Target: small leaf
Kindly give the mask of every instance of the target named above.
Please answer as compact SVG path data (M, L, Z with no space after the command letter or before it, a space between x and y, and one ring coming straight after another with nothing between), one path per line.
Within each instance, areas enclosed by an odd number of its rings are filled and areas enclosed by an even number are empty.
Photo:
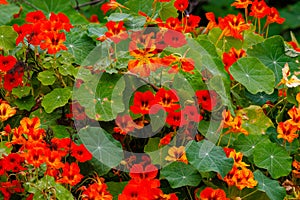
M170 184L172 188L178 188L184 186L196 186L200 183L201 179L201 176L199 172L191 165L186 164L182 162L172 162L172 163L163 168L161 171L160 178L165 177L168 181Z
M272 200L283 200L286 195L286 193L285 188L284 188L280 186L278 181L277 180L273 180L265 176L261 171L257 170L253 173L256 181L258 181L257 189L266 193L268 197Z
M253 94L255 94L259 92L265 92L269 94L273 93L273 90L275 82L275 78L274 73L256 58L246 57L242 57L244 58L241 58L229 68L231 74L235 80L239 82L247 88L247 90Z
M160 18L164 21L166 20L170 17L177 17L178 15L177 10L174 6L174 4L175 0L171 0L170 2L165 2L161 4L161 10L160 8L159 14Z
M48 71L44 71L39 73L37 79L38 77L38 79L42 84L47 86L48 85L52 85L56 80L56 79L55 75L53 71L47 70Z
M107 17L107 21L113 21L117 22L126 20L127 19L132 20L131 18L133 17L129 14L125 13L113 13Z
M0 49L9 50L10 50L14 49L16 45L15 44L16 39L18 35L13 29L11 26L0 26Z
M112 137L112 135L106 132L106 131L99 127L85 127L87 128L82 128L78 133L82 142L88 150L92 153L94 157L107 166L111 167L115 167L116 166L120 163L123 158L123 152L121 144L116 140Z
M23 86L21 87L13 88L12 93L12 94L18 96L16 97L21 98L29 95L30 91L32 88L28 86Z
M55 88L54 90L45 95L42 101L42 105L47 113L51 113L52 112L57 108L61 107L67 104L69 99L71 98L71 94L72 94L71 90L68 88Z
M20 99L15 100L15 103L20 110L25 110L30 111L32 107L36 104L35 100L33 96L26 96L28 97L24 97Z
M124 182L106 182L106 183L108 187L108 191L112 194L113 198L114 199L118 199L118 195L121 194L125 187L128 183L127 181L122 181Z
M136 0L129 0L124 3L124 5L130 10L123 9L124 12L139 13L137 12L141 11L145 13L149 16L151 16L153 11L152 7L153 1L154 0L142 0L144 1ZM161 4L156 4L157 8L156 7L156 11L157 13L160 9Z
M206 140L204 140L198 143L194 141L189 142L186 147L186 153L189 163L190 163L200 172L206 172L213 171L218 173L223 177L232 169L233 163L233 159L229 158L227 158L225 153L222 148L223 147L217 146L211 142Z
M64 76L72 75L73 77L76 73L76 71L74 66L69 64L70 65L66 64L64 65L60 65L58 68L60 74Z
M252 156L254 150L257 146L257 145L261 143L265 143L269 141L268 137L264 135L255 135L249 134L251 135L245 136L244 134L240 134L242 135L239 135L237 140L235 140L234 145L235 149L238 151L243 153L243 155L248 156L246 157Z
M276 179L283 176L287 176L291 171L292 158L290 157L288 153L284 148L279 146L276 144L270 142L268 143L261 143L257 145L253 152L254 160L255 165L262 168L267 169L270 174L272 178Z

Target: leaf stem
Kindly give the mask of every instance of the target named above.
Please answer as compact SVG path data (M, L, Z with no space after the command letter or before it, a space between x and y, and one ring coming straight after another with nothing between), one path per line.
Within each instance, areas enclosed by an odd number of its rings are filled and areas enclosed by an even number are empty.
M242 197L240 198L243 199L252 195L258 191L257 189L253 191L254 192L249 193Z

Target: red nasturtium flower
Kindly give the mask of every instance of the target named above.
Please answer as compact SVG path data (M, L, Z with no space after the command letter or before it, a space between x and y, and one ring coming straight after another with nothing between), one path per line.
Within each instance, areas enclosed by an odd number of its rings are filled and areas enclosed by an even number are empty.
M205 15L208 21L209 21L206 27L206 31L205 31L206 33L210 30L218 26L217 22L216 21L215 16L213 12L208 12L206 13L205 14Z
M226 197L226 193L221 189L214 189L210 187L206 187L205 189L201 191L200 196L201 197L197 200L228 200L230 199Z
M109 31L105 32L105 36L111 39L114 43L118 43L123 40L127 39L128 35L128 34L125 27L124 26L124 22L122 21L118 22L110 21L106 23L106 26L108 30Z
M126 135L127 133L132 131L136 128L138 128L138 126L132 119L130 115L126 114L124 115L118 115L115 120L117 127L114 127L114 132L122 134L122 135Z
M133 104L134 105L130 106L130 110L135 114L141 114L146 115L144 114L149 114L150 109L154 102L154 95L151 91L141 92L140 93L139 91L134 94Z
M185 117L185 120L188 122L200 122L200 119L201 121L203 117L199 114L199 111L197 107L192 105L187 105L187 107L186 105L182 111Z
M7 0L0 0L0 4L8 4Z
M197 92L196 90L196 95L198 102L199 106L200 104L202 109L209 111L212 111L217 104L217 95L215 91L211 90L198 90Z
M30 13L26 14L25 21L29 23L36 23L41 22L47 19L46 18L46 17L42 11L38 10L37 11L29 12Z
M102 4L101 9L102 10L104 15L110 10L114 10L118 8L124 8L129 9L119 3L115 0L109 0L109 2Z
M192 73L193 73L194 67L195 69L195 64L193 59L192 58L180 57L179 57L175 55L171 54L171 55L166 56L161 59L161 61L162 65L167 66L171 66L171 70L169 70L169 73L177 73L180 69L185 72Z
M250 27L250 25L246 23L241 13L240 13L237 15L229 14L223 18L219 17L218 19L219 23L219 27L223 30L222 35L226 36L230 36L238 39L243 40L242 32L249 29Z
M188 8L188 4L189 4L188 0L175 0L174 5L174 7L178 10L182 12Z
M17 59L13 56L10 55L6 56L0 55L0 72L3 71L1 72L6 72L12 69L17 62Z
M158 104L164 108L166 112L169 112L178 110L180 107L179 100L178 98L175 90L167 90L163 88L160 88L156 94L155 97L155 103Z
M175 48L178 48L186 44L187 42L185 38L185 35L181 32L176 31L172 30L168 30L164 35L164 42L168 45Z
M168 145L171 141L173 133L169 133L162 138L160 140L159 146Z
M48 32L50 33L43 34L41 35L42 41L40 44L41 49L45 50L46 49L49 54L55 54L61 50L67 50L67 48L63 43L66 39L65 33L61 32L62 33L52 32Z
M165 23L157 24L161 27L162 27L172 30L180 32L184 29L183 28L181 22L178 18L173 17L169 17L166 21Z
M285 21L285 18L280 17L279 13L277 9L273 7L271 7L270 10L269 14L267 16L266 26L272 23L276 23L281 24Z
M167 116L166 119L167 124L168 124L172 127L174 128L179 127L181 127L185 125L186 123L186 121L184 117L183 116L183 115L181 111L174 112L176 111L169 111Z
M225 69L230 76L230 79L233 80L233 78L230 73L229 70L229 69L239 58L247 56L246 55L246 51L242 49L238 50L233 47L229 50L228 54L226 51L225 53L224 51L223 56L222 60L224 64Z
M78 160L80 162L85 162L92 159L93 156L92 155L86 148L83 144L77 145L77 144L73 142L71 146L71 156L72 156Z
M185 33L191 32L195 30L196 26L197 28L199 24L201 19L199 16L194 15L190 14L190 15L183 18L184 30Z
M288 42L287 43L292 46L294 50L300 52L300 46L296 43L298 42L292 41Z
M99 177L96 175L93 180L93 183L88 186L87 188L85 187L83 188L82 186L83 193L81 194L82 200L98 199L101 200L113 200L113 197L107 189L107 185L104 183L104 179Z
M254 2L253 2L251 7L251 11L249 15L259 19L263 18L269 14L270 13L270 9L267 5L264 0L254 0Z
M74 162L70 164L68 162L64 164L62 175L62 177L56 181L59 183L68 184L72 186L73 186L79 183L83 177L82 173L81 175L80 173L80 169L78 165Z
M4 197L4 200L9 200L12 194L17 193L22 193L24 192L24 188L22 187L22 183L20 181L16 180L12 180L12 181L5 182L1 182L0 185L0 190L2 193Z

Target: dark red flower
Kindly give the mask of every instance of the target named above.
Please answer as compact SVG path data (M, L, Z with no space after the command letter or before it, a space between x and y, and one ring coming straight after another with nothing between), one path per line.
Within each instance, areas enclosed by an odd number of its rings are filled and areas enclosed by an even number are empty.
M130 110L135 114L149 114L149 111L154 102L154 95L151 91L141 92L137 91L134 95L133 105L131 107L130 105Z
M184 117L182 112L180 111L177 112L173 111L169 111L167 116L166 121L170 126L176 128L174 127L179 127L183 126L187 123Z
M251 11L249 15L252 16L256 17L254 18L259 18L259 19L263 18L269 14L270 13L270 9L267 5L264 0L254 0L253 4L252 2Z
M30 13L26 14L25 21L31 23L38 23L44 21L42 20L46 20L46 17L42 11L38 10L37 11L29 12Z
M5 72L6 72L12 69L16 63L17 61L18 60L14 57L10 55L6 56L0 55L0 71Z
M171 30L169 30L165 33L164 38L164 42L168 45L175 48L178 48L186 44L187 42L185 38L185 35L182 33L177 31Z
M178 100L178 98L175 90L167 90L163 88L160 88L156 94L155 97L155 103L158 104L163 107L166 111L166 112L175 111L179 109L180 107Z
M185 106L185 107L182 111L185 117L185 118L187 121L198 122L201 120L202 120L203 117L199 114L199 110L196 106L188 105L189 106Z
M216 92L215 92L211 90L199 90L197 91L196 92L196 96L198 100L198 104L205 110L210 111L212 111L217 104L217 96Z
M73 142L71 146L71 156L72 156L78 160L80 162L85 162L92 159L93 156L92 155L86 148L83 144L78 145Z
M174 5L174 7L178 10L182 12L188 8L188 4L189 4L188 0L175 0Z
M205 188L205 189L201 191L200 196L200 200L213 200L211 199L220 200L228 200L230 199L226 197L226 193L221 189L215 189L209 187Z
M185 33L191 32L197 27L198 27L199 24L201 19L199 16L193 15L192 14L183 18L184 30Z

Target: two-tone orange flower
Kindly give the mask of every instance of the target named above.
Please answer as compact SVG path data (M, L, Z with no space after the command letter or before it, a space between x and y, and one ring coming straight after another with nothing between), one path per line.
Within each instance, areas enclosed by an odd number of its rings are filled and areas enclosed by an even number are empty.
M270 13L270 9L267 4L266 4L264 0L254 0L254 2L253 2L251 7L251 11L249 15L259 19L263 18L269 14Z
M109 2L102 4L101 9L104 15L106 15L106 13L110 10L114 10L118 8L121 10L121 8L123 8L128 9L128 8L119 3L115 0L109 0Z
M224 110L222 114L223 118L223 128L230 128L223 134L236 133L244 133L242 134L247 135L249 134L247 130L242 127L242 118L240 116L232 117L230 111L228 111Z
M0 121L2 121L2 122L7 120L9 118L15 115L16 111L16 109L10 106L7 102L0 99Z
M252 0L235 0L235 2L230 5L233 6L237 8L244 8L244 9L248 8L248 6L252 4Z
M105 32L105 36L110 39L115 43L118 43L123 40L127 39L128 35L128 34L125 27L124 28L124 23L123 21L117 22L112 21L108 21L106 24L106 26L108 30L109 31Z
M287 120L288 121L283 122L279 122L277 127L277 131L278 133L277 138L281 138L286 141L290 143L295 139L299 137L299 135L297 133L298 128L292 124L291 123L291 122Z
M176 161L182 162L187 164L188 162L186 155L185 148L184 146L180 146L178 147L175 146L171 147L168 151L168 156L165 157L165 161L166 160L171 162Z
M237 15L229 14L223 18L219 17L218 19L219 23L219 27L223 30L222 34L220 37L223 35L224 36L228 36L233 37L238 39L243 40L243 37L242 32L249 29L250 27L251 26L247 23L245 21L241 13L240 13Z

